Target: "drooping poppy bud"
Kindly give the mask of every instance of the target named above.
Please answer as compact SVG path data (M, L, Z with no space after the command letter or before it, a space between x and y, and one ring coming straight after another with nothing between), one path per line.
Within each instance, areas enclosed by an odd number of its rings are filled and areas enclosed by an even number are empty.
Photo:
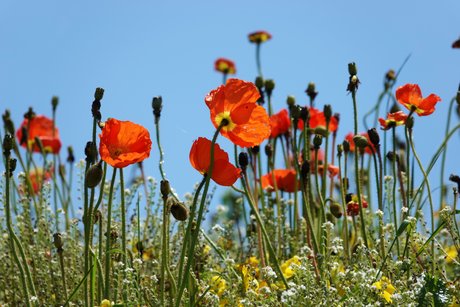
M103 176L102 161L101 159L99 162L89 167L85 177L85 183L86 187L90 188L94 188L100 183Z
M174 201L170 207L170 211L174 218L179 221L184 221L188 218L189 214L189 210L188 209L184 204L180 202Z
M245 172L247 167L249 163L249 157L247 153L245 152L240 152L238 156L238 161L239 167L243 170L241 171Z
M161 193L163 198L167 198L170 192L170 184L168 180L161 180L160 185L160 191Z

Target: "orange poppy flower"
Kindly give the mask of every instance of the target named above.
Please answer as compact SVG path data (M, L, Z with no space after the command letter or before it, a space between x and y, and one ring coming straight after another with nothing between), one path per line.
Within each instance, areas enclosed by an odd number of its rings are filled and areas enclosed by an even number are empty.
M25 118L18 130L17 129L16 135L18 139L22 146L34 152L40 152L40 147L35 143L35 138L38 138L41 142L45 151L51 153L55 154L59 153L61 147L61 143L58 130L55 126L53 131L53 121L45 116L43 115L38 115L29 120ZM27 142L23 142L23 128L28 129L28 137Z
M404 125L406 120L408 116L402 111L397 111L399 112L389 113L388 112L387 119L381 118L378 119L382 129L384 130L388 130L392 128L397 126Z
M29 176L32 187L32 193L35 194L39 193L41 190L43 183L50 180L52 176L52 170L50 171L45 171L41 168L34 168L29 172Z
M100 140L99 152L102 160L114 167L118 168L122 168L132 164L140 162L149 157L152 144L149 133L143 126L127 121L122 121L111 118L105 122L102 132L99 136Z
M368 154L372 154L373 150L369 147L370 145L373 149L375 153L375 148L371 141L367 132L363 132L359 134L363 136L367 139L369 146L368 146L365 147L365 151L364 152ZM350 145L350 152L354 153L355 148L354 139L353 141L354 134L352 133L348 133L345 138L349 143Z
M272 38L272 35L269 33L265 31L255 31L257 32L250 33L248 36L250 42L253 43L259 44L269 40Z
M309 124L310 128L314 129L318 127L322 127L326 130L326 119L324 113L324 112L312 107L308 107L309 111ZM336 117L335 116L331 116L329 123L329 132L333 132L337 131L338 127L338 122ZM297 127L299 130L303 130L304 124L303 120L299 119Z
M420 116L426 116L432 114L435 110L435 106L438 101L442 101L440 97L434 94L431 94L427 97L423 99L421 91L417 84L407 84L400 87L396 90L396 98L398 102L406 107L410 111L414 111Z
M214 164L211 177L217 184L224 186L230 186L234 184L237 179L241 177L241 170L229 162L228 154L223 150L222 150L218 144L214 144ZM193 167L203 175L207 173L209 169L211 160L211 141L205 138L201 137L195 140L191 148L189 156L190 162Z
M271 116L270 117L270 121L271 133L270 138L275 138L288 132L291 124L289 114L287 110L288 109L282 109L281 111Z
M256 103L260 95L256 86L252 83L237 79L229 79L226 83L213 90L205 97L205 101L210 110L211 120L217 129L224 119L229 123L221 128L220 133L225 137L231 140L233 143L242 147L252 147L258 145L270 136L270 123L268 115L264 108Z
M296 181L296 174L295 170L289 169L277 169L261 177L262 189L273 190L275 186L276 181L276 185L277 189L283 191L291 193L291 192L295 192L300 188ZM274 176L275 181L272 180Z
M339 173L339 167L331 164L328 164L327 170L328 168L329 177L332 178L338 175ZM321 175L325 174L324 173L324 166L323 164L319 164L318 167L318 173Z
M236 67L233 61L230 60L225 58L218 58L215 62L215 70L219 72L221 72L225 74L235 74L236 72Z

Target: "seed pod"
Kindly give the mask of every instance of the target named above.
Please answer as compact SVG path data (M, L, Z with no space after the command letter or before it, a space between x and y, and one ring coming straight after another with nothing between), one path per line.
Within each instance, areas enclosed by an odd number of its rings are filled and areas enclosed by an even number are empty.
M338 203L334 202L335 203L331 203L330 208L331 213L334 217L339 218L341 218L343 214L341 210L341 206Z
M245 171L249 163L249 158L247 153L245 152L240 152L238 156L238 163L240 168L244 171Z
M167 198L170 192L170 185L168 180L162 180L160 183L160 191L162 195L163 198Z
M175 201L171 206L170 209L170 211L174 218L179 221L184 221L188 218L189 214L189 210L183 203Z

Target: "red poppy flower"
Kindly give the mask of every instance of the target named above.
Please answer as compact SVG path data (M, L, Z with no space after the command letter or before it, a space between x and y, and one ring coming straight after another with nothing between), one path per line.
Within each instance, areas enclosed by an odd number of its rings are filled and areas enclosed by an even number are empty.
M229 79L225 85L222 85L212 91L205 97L205 101L210 110L211 120L217 129L223 120L227 120L228 124L222 127L220 132L225 137L231 140L233 143L242 147L252 147L258 145L270 136L270 123L268 115L264 108L260 106L256 103L260 95L258 90L253 83L237 79Z
M350 195L351 200L347 202L347 214L351 216L357 216L359 213L359 204L357 195ZM363 208L367 208L368 206L368 204L366 200L362 198L362 204Z
M373 149L375 153L375 148L371 141L367 132L362 132L364 133L360 133L360 135L366 137L366 138L368 142L369 146L367 146L365 148L364 152L368 154L372 154L373 151L371 150L370 145ZM352 133L348 133L345 138L349 143L350 145L350 152L354 152L355 148L354 139L353 141L354 134Z
M220 148L219 144L214 144L214 164L211 177L217 184L225 186L230 186L234 184L237 179L241 177L241 170L229 162L228 154ZM195 140L190 151L189 157L191 165L202 174L206 174L209 170L211 159L211 141L205 138L201 137Z
M383 130L388 130L392 128L400 125L404 125L406 120L408 116L402 111L397 111L399 112L392 113L388 113L387 118L387 119L380 118L378 119Z
M233 61L230 60L225 58L218 58L215 62L215 70L219 72L221 72L225 74L235 74L236 72L236 67Z
M289 114L287 110L288 109L282 109L281 111L271 116L270 117L270 121L271 133L270 138L275 138L288 132L291 124Z
M22 146L34 152L40 152L40 147L35 143L35 138L38 138L41 142L45 151L55 154L59 153L61 147L61 143L58 130L55 126L53 132L53 121L45 116L43 115L38 115L29 120L25 118L18 130L17 129L16 135L18 139ZM28 132L28 137L27 142L24 142L23 137L23 131L24 127Z
M396 90L396 98L398 102L406 107L410 111L414 111L420 116L426 116L432 114L435 110L435 106L438 101L441 101L441 98L434 94L431 94L427 97L423 99L421 91L417 84L407 84L400 87Z
M277 189L282 191L289 192L296 192L299 188L299 187L296 181L296 174L295 170L289 169L277 169L261 177L262 189L272 190L275 186L275 182ZM276 182L272 181L274 176L275 181Z
M318 127L322 127L326 130L326 119L324 113L324 112L312 107L313 108L308 107L309 111L309 124L310 128L314 129ZM335 116L331 116L329 123L329 132L333 132L337 131L338 127L338 121L336 117ZM303 130L304 125L304 121L301 119L299 119L297 127L299 130Z
M248 36L250 42L253 43L259 44L269 40L272 38L272 35L269 33L265 31L255 31L257 32L250 33Z
M105 124L100 135L100 141L99 152L103 161L116 168L122 168L132 164L140 162L149 157L152 144L149 133L143 126L127 121L122 121L111 118L105 122Z

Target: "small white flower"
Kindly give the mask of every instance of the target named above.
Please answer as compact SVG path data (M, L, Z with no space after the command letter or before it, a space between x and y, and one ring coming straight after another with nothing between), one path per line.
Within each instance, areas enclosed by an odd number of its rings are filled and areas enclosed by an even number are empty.
M139 258L135 258L133 261L133 263L137 265L141 265L142 264L142 260Z
M212 229L214 232L223 232L225 229L218 224L217 224L213 226Z
M33 303L38 302L38 297L36 296L31 296L29 300L29 301Z
M407 208L409 207L402 207L401 210L402 213L407 213L409 209Z
M383 217L384 213L383 211L379 210L378 210L374 213L379 217Z

